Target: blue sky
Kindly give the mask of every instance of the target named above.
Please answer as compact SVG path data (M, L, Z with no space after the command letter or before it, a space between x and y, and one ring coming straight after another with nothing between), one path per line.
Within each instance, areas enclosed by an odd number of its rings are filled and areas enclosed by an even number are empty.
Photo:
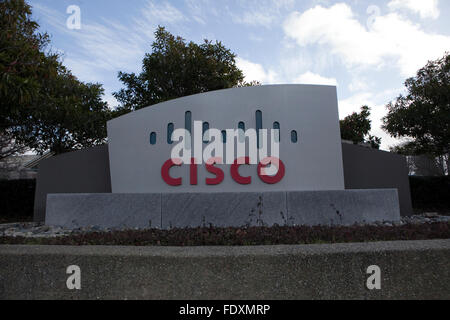
M264 84L302 83L307 84L337 84L341 119L367 103L372 109L372 133L383 138L382 149L399 143L380 129L381 119L385 114L385 105L404 91L403 81L412 75L429 60L441 57L446 51L450 51L450 1L436 0L392 0L378 1L352 0L342 1L320 0L166 0L32 0L33 14L43 30L52 35L52 49L62 53L64 64L82 81L103 83L105 90L105 99L113 108L117 103L111 94L122 87L116 76L119 71L139 72L144 54L150 51L155 29L158 25L163 25L172 33L193 41L199 42L206 38L210 40L220 40L238 56L237 64L245 73L247 80L258 80ZM70 15L66 11L70 5L77 5L81 11L81 29L68 29L66 22Z

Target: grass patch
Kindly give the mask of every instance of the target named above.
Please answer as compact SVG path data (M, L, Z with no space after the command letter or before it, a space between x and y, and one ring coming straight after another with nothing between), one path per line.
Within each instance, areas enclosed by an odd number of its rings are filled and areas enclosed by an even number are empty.
M277 226L268 228L264 227L238 228L205 228L162 230L135 230L108 232L96 232L77 234L55 238L0 237L0 244L39 245L73 245L77 246L86 245L150 246L237 246L260 245L283 245L306 244L365 242L407 240L450 239L450 223L441 223L413 224L392 227L382 226L321 227L285 227Z

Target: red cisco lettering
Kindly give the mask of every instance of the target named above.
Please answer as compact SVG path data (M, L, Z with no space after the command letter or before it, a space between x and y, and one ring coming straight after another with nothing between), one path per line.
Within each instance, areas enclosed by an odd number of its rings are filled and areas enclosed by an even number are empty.
M221 164L223 159L219 158L211 158L206 164L206 170L216 176L215 178L207 178L206 180L206 184L209 185L217 185L223 182L224 178L224 173L221 169L214 166L214 164Z
M230 172L233 179L235 181L240 184L245 185L251 184L252 180L250 176L248 177L242 177L239 173L239 168L242 164L246 164L246 165L250 164L250 160L249 156L244 158L240 158L236 159L234 163L231 167Z
M257 173L260 180L267 184L277 184L285 177L285 165L280 159L273 157L269 157L264 159L258 164ZM222 164L222 158L211 158L205 165L206 170L210 173L214 174L215 178L206 178L206 185L220 185L224 180L224 174L223 170L215 166L215 164ZM182 178L173 178L170 174L170 169L175 166L182 166L182 159L168 159L162 167L161 172L162 179L170 186L178 186L182 185ZM236 159L234 163L230 168L230 173L233 180L238 183L244 185L250 185L252 181L252 176L244 177L239 173L239 167L242 165L250 165L250 160L248 156L244 158ZM198 185L198 166L194 158L192 158L190 166L190 185ZM265 174L265 169L270 165L275 165L278 169L276 175L272 176Z
M170 186L178 186L182 185L182 178L172 178L170 175L170 169L175 166L181 166L182 164L182 160L180 159L170 159L166 161L162 167L161 171L161 175L164 181Z

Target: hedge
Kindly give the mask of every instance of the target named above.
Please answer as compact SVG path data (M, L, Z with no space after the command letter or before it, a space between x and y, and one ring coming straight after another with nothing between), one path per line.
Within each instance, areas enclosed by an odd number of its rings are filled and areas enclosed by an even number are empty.
M34 203L34 199L36 180L0 180L0 219L8 220L11 218L15 218L19 220L28 220L32 221Z

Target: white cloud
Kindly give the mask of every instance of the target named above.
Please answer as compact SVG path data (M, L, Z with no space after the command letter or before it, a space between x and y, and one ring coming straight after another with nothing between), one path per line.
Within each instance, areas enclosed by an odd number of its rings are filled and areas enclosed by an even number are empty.
M135 23L131 28L119 22L100 18L95 22L82 20L81 30L69 30L65 25L67 16L63 13L39 4L34 4L34 8L38 14L45 18L46 22L71 39L71 41L76 47L67 53L66 60L75 75L86 74L89 68L93 74L98 69L113 71L115 73L120 70L125 71L135 70L140 64L150 41L154 38L153 32L160 22L169 24L181 22L187 19L178 9L166 2L155 4L153 0L148 0L145 7L141 11L141 15L133 19Z
M107 102L110 108L114 108L118 106L119 104L119 103L115 97L111 94L106 94L103 98L104 101Z
M305 73L301 75L294 80L295 83L302 84L325 85L330 85L337 86L338 84L336 79L334 78L328 78L308 71L308 72Z
M80 30L69 30L66 26L67 16L64 11L58 11L38 3L33 3L33 12L39 19L43 20L70 40L69 50L63 53L63 62L80 80L90 82L98 82L102 79L109 79L104 84L106 94L104 100L113 105L118 105L110 93L118 88L107 87L116 80L118 71L130 72L139 70L144 53L150 50L149 44L154 38L154 32L158 24L173 25L189 20L182 13L168 2L159 2L148 0L139 15L133 18L134 24L128 26L118 21L108 20L100 17L93 22L83 18Z
M260 43L264 41L264 38L255 34L251 33L249 34L249 38L251 41L258 42Z
M142 59L144 51L141 45L141 38L132 36L124 37L124 34L128 32L120 29L121 25L117 23L106 23L104 24L94 23L92 24L84 24L81 32L77 32L74 36L75 40L79 46L79 52L86 58L83 58L88 65L93 63L98 67L108 70L117 70L130 69L136 67L136 62Z
M148 0L145 7L141 10L144 18L147 19L149 24L160 23L170 23L168 24L180 22L188 20L181 11L176 8L166 1L156 3L152 0Z
M208 18L208 17L212 16L217 17L218 13L216 9L209 0L185 0L185 3L190 13L190 17L197 22L203 25L205 25Z
M277 76L275 72L270 70L266 71L262 65L237 57L236 62L237 67L243 71L245 77L245 81L249 82L254 81L258 81L264 84L273 84Z
M358 92L363 91L368 89L368 87L367 83L358 79L354 79L348 86L348 89L352 92Z
M339 116L341 120L354 112L360 112L360 108L364 105L371 107L371 114L370 118L371 122L371 134L382 139L381 149L385 150L389 150L389 147L400 144L401 140L392 137L381 128L383 124L382 119L387 113L385 105L390 101L395 99L400 93L403 93L404 89L392 89L381 92L376 95L370 92L363 92L355 94L344 99L339 99Z
M327 8L318 5L302 13L296 12L289 15L284 24L284 31L288 38L294 39L299 46L304 47L312 45L321 45L329 47L330 53L340 58L349 67L373 67L380 68L387 65L399 67L403 76L411 76L429 60L441 57L450 46L450 36L426 33L420 26L395 13L390 13L386 15L377 17L373 23L371 30L367 30L357 19L355 14L347 4L340 3Z
M230 15L234 23L242 24L250 26L259 26L269 28L282 17L282 11L291 9L295 3L295 0L240 0L235 7L239 9L231 11L228 9ZM239 11L239 13L235 12Z
M436 19L439 17L440 13L438 6L439 6L439 0L393 0L388 3L388 7L392 10L405 9L413 12L420 15L421 18L429 18Z
M249 12L245 12L243 15L239 16L233 16L233 21L236 23L244 24L254 26L262 26L266 27L270 26L275 19L275 16L267 12L263 12L254 10L256 11Z
M373 94L369 92L362 92L364 93L359 93L339 101L339 115L341 120L354 112L359 112L360 108L364 105L368 105L370 107L375 105Z
M149 39L154 39L154 31L158 25L174 25L188 21L190 20L179 10L166 1L161 2L157 2L153 0L147 0L146 4L143 9L140 10L141 14L133 19L135 24L133 28L139 36L144 36Z

